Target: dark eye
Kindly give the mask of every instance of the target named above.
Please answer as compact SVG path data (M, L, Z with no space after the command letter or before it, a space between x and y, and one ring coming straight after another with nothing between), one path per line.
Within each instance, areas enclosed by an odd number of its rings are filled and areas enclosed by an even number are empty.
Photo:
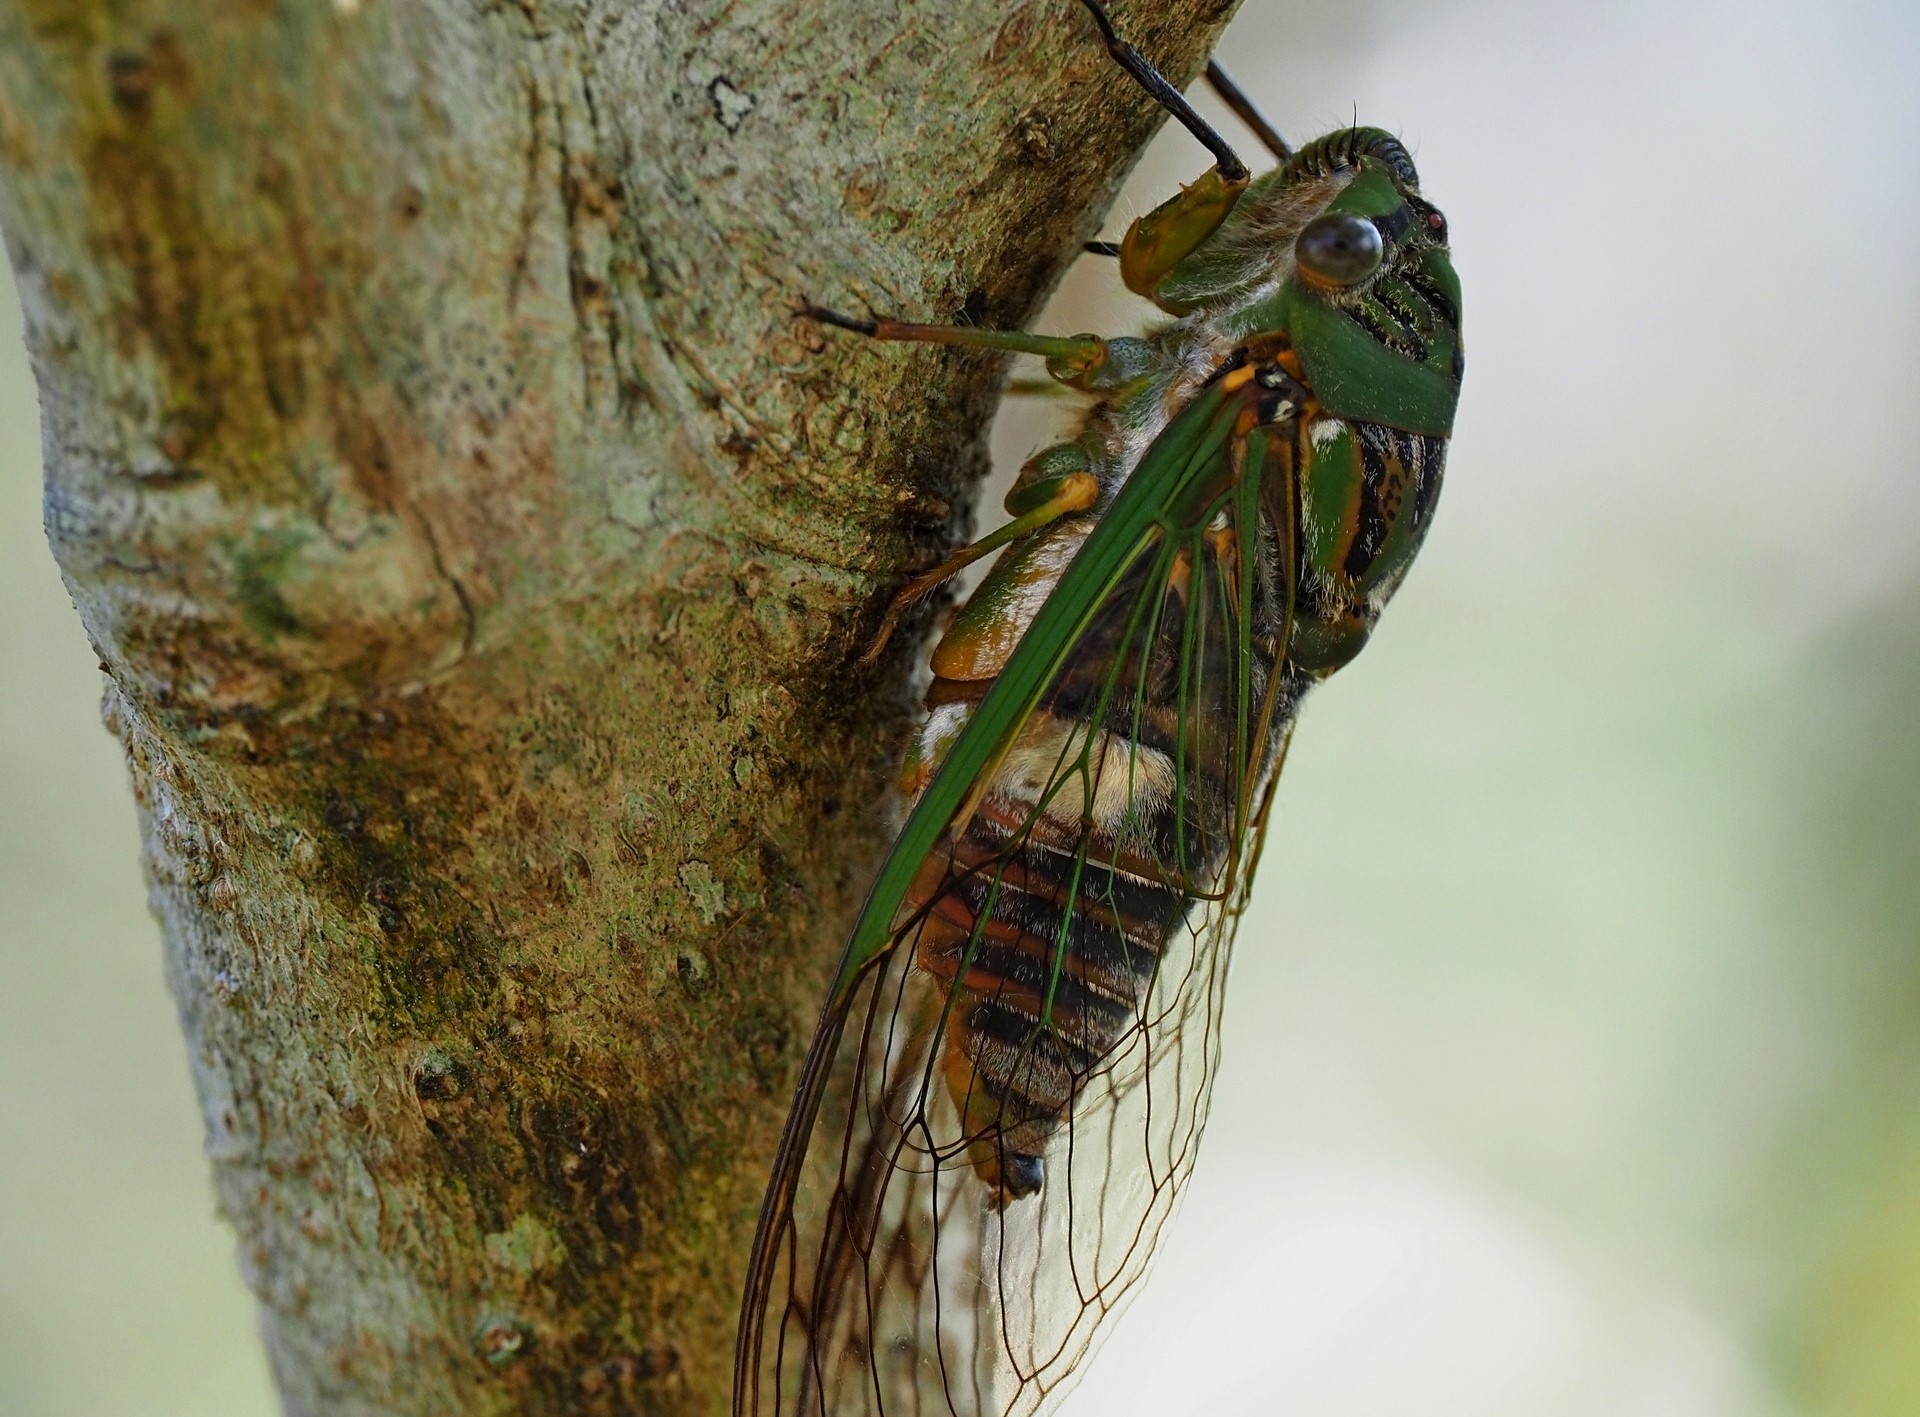
M1349 213L1326 213L1309 222L1297 238L1295 252L1297 264L1309 276L1327 284L1349 287L1365 279L1380 267L1384 253L1384 242L1378 228L1366 218Z

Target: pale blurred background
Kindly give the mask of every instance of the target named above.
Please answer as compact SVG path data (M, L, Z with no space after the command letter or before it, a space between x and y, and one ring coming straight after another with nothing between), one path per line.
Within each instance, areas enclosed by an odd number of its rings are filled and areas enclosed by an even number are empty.
M1574 4L1248 1L1221 55L1296 139L1359 119L1401 131L1449 220L1467 296L1469 373L1441 516L1421 563L1367 654L1312 704L1292 757L1256 912L1242 934L1214 1125L1170 1251L1069 1406L1074 1415L1284 1414L1288 1417L1914 1417L1920 1397L1920 399L1920 7L1894 0ZM274 1403L198 1151L200 1130L138 874L136 829L115 747L97 724L94 662L40 537L31 384L11 332L0 351L0 1417L266 1417ZM1122 330L1143 318L1104 264L1083 261L1045 327ZM1175 132L1156 144L1111 228L1201 170L1199 149ZM1048 411L1026 403L998 431L1009 466L1046 436Z

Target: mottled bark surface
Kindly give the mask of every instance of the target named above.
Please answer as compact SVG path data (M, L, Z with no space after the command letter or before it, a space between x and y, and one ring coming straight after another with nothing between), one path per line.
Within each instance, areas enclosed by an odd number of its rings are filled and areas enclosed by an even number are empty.
M768 1160L840 931L885 834L884 783L907 711L905 655L874 672L852 664L890 582L961 531L1000 365L981 357L826 340L789 318L795 296L994 324L1027 320L1158 118L1111 69L1070 0L0 0L0 208L44 405L47 531L108 678L106 719L125 744L221 1207L233 1223L287 1408L294 1413L715 1412L724 1403L739 1278ZM1225 15L1221 0L1134 0L1121 22L1180 78L1193 73Z

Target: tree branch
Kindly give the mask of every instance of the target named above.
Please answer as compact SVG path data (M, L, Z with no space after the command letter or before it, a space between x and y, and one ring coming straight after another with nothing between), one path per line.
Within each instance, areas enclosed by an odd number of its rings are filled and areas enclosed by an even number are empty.
M1109 61L1069 0L516 0L0 0L0 208L44 405L47 532L107 676L106 715L128 751L152 892L207 1125L207 1148L291 1413L715 1411L722 1405L743 1259L780 1120L846 917L885 832L879 804L905 717L906 654L869 673L852 663L893 581L950 543L979 470L999 360L824 341L789 315L796 298L1007 326L1029 319L1160 118ZM1176 77L1194 73L1227 11L1218 0L1137 0L1119 20Z

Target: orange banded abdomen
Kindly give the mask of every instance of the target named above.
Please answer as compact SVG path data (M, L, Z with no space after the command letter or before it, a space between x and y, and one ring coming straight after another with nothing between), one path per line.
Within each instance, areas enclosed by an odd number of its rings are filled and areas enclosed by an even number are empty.
M961 1117L972 1164L982 1179L1014 1198L1037 1190L1045 1177L1042 1155L1085 1081L1140 1024L1165 942L1192 909L1192 895L1098 823L1099 788L1065 822L1057 812L1039 813L1005 766L980 809L927 858L908 895L908 909L919 918L915 963L947 996L940 1068ZM1175 804L1163 794L1132 826L1149 840L1171 841ZM1046 734L1045 722L1030 726L1027 734Z

